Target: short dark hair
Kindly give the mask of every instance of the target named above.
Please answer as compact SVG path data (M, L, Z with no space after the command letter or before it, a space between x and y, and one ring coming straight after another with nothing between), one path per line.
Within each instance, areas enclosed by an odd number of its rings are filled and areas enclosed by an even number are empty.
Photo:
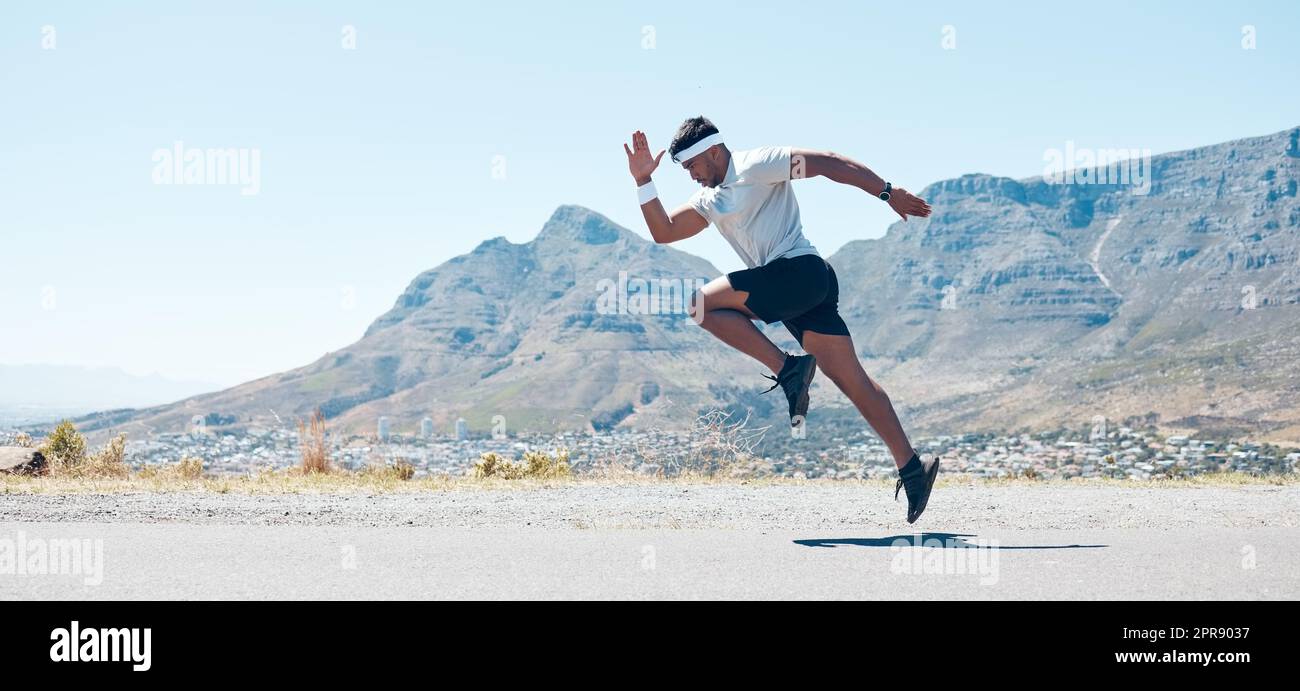
M680 152L690 147L706 137L719 132L718 128L708 119L702 115L686 119L678 129L669 146L670 155L675 156Z

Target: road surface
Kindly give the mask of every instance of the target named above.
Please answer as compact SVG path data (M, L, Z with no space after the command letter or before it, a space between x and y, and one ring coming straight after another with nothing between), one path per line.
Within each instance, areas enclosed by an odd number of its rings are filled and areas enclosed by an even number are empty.
M425 493L256 495L203 493L52 495L0 495L0 599L479 599L1294 599L1300 596L1300 486L1195 487L1167 489L1019 484L1006 486L964 484L939 486L925 515L914 528L903 521L904 508L882 484L822 483L772 485L706 484L577 485L513 490L462 489ZM28 556L21 568L5 559L5 551ZM59 559L75 543L82 550L78 558Z

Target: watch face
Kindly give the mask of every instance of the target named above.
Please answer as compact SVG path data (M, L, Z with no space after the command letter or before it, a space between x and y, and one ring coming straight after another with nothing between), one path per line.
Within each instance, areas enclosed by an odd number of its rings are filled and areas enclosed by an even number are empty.
M891 196L889 192L883 192L879 195L882 200L887 201L889 200Z

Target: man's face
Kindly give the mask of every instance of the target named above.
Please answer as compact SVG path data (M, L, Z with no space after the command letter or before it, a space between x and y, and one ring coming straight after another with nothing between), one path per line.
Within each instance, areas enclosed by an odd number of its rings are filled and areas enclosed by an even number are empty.
M717 187L722 181L726 171L720 170L716 159L719 149L716 145L685 161L681 165L689 173L693 180L704 186L711 187Z

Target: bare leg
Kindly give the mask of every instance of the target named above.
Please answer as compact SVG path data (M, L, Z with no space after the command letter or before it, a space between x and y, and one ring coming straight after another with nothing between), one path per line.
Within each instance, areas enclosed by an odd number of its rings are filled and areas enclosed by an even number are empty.
M787 354L771 342L753 323L754 316L744 304L749 292L732 290L728 278L724 275L704 286L697 295L690 315L705 329L735 349L756 359L775 374L779 374Z
M883 389L867 375L858 359L850 336L829 335L806 331L804 335L803 346L805 350L816 357L819 368L852 402L890 450L897 467L901 468L912 458L914 451L903 429L889 398Z

